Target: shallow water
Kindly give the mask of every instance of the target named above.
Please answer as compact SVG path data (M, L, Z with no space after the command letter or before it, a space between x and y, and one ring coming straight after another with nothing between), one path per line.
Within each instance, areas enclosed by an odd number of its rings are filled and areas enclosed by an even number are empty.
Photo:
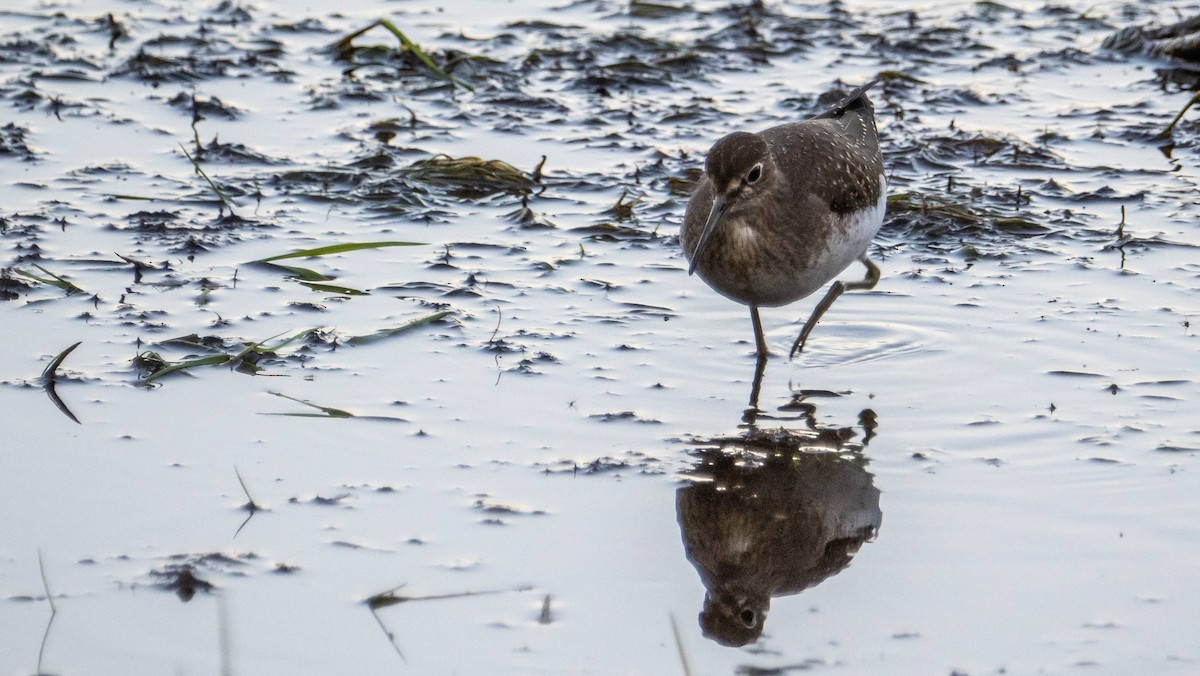
M1200 668L1200 515L1198 389L1197 111L1185 115L1166 152L1153 138L1187 102L1190 71L1164 59L1111 53L1100 45L1119 26L1176 21L1175 11L1118 3L767 4L765 9L700 2L695 10L601 2L430 3L415 1L293 10L284 5L29 3L0 14L0 241L4 249L0 407L10 431L0 465L0 673L683 673L783 673L809 669L864 673L1192 673ZM840 298L795 361L776 355L764 373L753 427L745 415L755 375L748 313L687 275L675 235L702 154L721 133L805 117L826 90L883 75L876 102L893 200L873 253L885 271L877 289ZM778 579L761 640L739 649L701 635L703 542L715 542L738 505ZM223 365L191 368L142 385L134 357L151 350L170 362L279 343L308 329L319 330L258 359L256 376ZM384 240L422 243L278 262L312 269L363 295L308 288L281 270L247 263L303 248ZM354 44L383 46L337 61L331 43L385 15L474 91L439 80L378 27ZM456 182L413 165L438 154L505 161L517 170ZM763 312L770 345L782 353L816 299ZM72 343L53 389L77 424L49 399L38 374ZM357 338L446 310L447 316L393 337L355 344ZM234 220L180 148L196 156L236 205ZM768 512L802 525L755 535ZM763 452L765 439L785 440L800 457ZM81 294L28 279L68 276Z

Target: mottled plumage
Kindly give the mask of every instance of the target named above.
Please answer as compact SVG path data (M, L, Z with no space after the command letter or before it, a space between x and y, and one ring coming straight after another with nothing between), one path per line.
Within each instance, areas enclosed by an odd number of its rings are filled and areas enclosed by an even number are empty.
M730 299L750 306L759 358L767 354L757 307L783 306L804 297L825 285L857 259L868 267L868 279L848 284L837 282L809 319L791 352L798 351L826 308L846 289L873 287L879 271L866 257L866 250L881 225L886 205L886 184L872 106L865 93L876 81L856 90L831 109L804 122L784 124L758 133L734 132L717 141L707 156L704 173L689 201L681 234L681 245L689 263L689 274L695 272L710 286Z

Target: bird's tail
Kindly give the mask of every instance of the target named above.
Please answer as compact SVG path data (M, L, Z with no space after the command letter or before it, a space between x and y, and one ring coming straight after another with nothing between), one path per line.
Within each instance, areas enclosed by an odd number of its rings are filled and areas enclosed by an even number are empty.
M847 112L864 108L873 112L873 107L865 93L881 81L877 78L853 90L837 104L824 112L813 117L812 119L823 119L840 118Z

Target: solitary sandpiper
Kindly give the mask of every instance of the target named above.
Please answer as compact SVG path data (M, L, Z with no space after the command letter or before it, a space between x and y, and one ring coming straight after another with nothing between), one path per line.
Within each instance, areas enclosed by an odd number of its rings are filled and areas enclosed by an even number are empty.
M865 92L879 82L875 80L851 92L838 104L807 121L784 124L756 133L734 132L718 140L707 156L704 173L688 203L681 235L682 250L689 261L689 275L695 273L720 294L750 307L759 361L768 355L758 308L787 305L816 291L858 259L868 268L865 279L854 282L835 282L804 325L790 352L793 357L801 349L822 315L845 290L872 289L880 278L879 268L867 257L866 250L882 224L886 206L886 185L873 108Z

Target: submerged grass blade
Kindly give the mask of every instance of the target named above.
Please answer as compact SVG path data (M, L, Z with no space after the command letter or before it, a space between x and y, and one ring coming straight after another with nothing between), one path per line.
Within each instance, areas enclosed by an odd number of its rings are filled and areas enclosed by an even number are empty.
M374 242L360 242L339 244L301 250L260 259L251 262L258 263L269 263L275 261L296 258L311 258L360 250L402 246L421 246L425 243L401 241L378 241Z
M270 394L301 404L320 411L320 413L276 413L271 415L279 415L297 417L347 418L357 417L351 412L335 408L322 406L277 392L270 392Z
M448 311L439 311L424 317L418 318L399 326L380 330L370 334L350 337L346 342L352 345L366 344L401 334L442 319L452 313Z

